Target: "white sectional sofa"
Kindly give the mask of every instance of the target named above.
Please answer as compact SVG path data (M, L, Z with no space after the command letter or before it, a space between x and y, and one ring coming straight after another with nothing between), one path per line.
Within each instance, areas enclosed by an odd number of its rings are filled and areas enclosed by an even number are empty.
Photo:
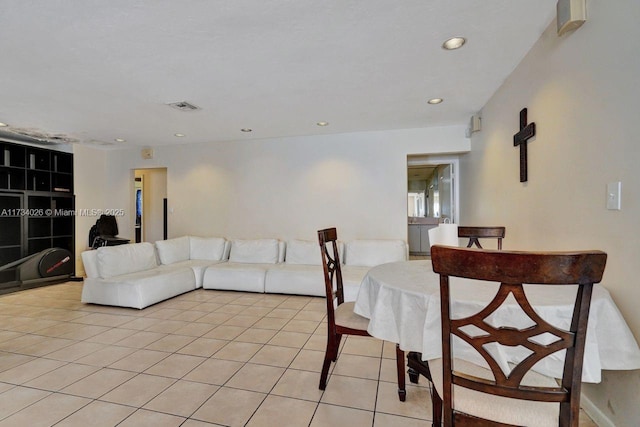
M231 240L184 236L151 244L144 243L105 247L81 253L87 276L83 287L82 302L129 307L140 309L196 288L321 296L325 296L323 272L319 245L316 241L291 240L286 243L277 239ZM408 249L406 242L399 240L354 240L345 244L339 242L339 253L341 259L346 302L356 300L360 284L367 271L375 265L407 259Z
M205 271L203 285L204 289L234 290L265 293L266 274L268 270L284 260L285 244L277 239L266 239L244 240L231 240L228 262L220 265L216 268L209 268Z
M292 240L287 242L286 247L286 254L284 262L272 266L266 271L265 288L265 292L270 293L301 294L316 296L325 296L323 271L321 263L322 261L319 244L312 241ZM343 244L339 241L339 253L341 260L343 253Z
M158 267L154 245L147 243L139 243L100 248L99 250L82 252L82 257L87 277L84 281L82 296L82 302L137 308L141 309L150 305L196 288L196 281L194 271L188 267L178 267L171 269Z
M265 292L325 296L324 277L319 245L317 242L297 240L287 241L285 262L269 267L266 274ZM373 266L390 262L407 260L407 244L401 240L356 240L348 243L338 242L338 252L343 265L341 266L345 301L355 301L363 278L368 270Z
M202 238L191 236L185 236L179 238L156 242L156 244L142 243L102 247L95 250L86 251L81 254L86 274L81 298L81 302L136 308L140 309L202 286L202 278L207 267L223 262L228 251L228 242L220 238Z
M184 236L182 237L155 242L155 245L159 260L164 269L172 270L178 267L190 267L194 272L196 280L196 288L201 288L203 285L203 280L206 269L211 266L223 262L227 259L230 243L223 238L219 238L213 237L207 238L192 236Z

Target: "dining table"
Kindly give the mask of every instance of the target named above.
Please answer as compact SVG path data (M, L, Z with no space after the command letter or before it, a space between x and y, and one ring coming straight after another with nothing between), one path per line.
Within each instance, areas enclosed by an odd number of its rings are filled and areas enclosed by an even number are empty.
M399 344L404 352L419 352L424 362L442 357L442 340L440 315L440 276L432 270L431 260L417 260L383 264L370 269L363 279L355 303L354 312L369 319L368 333L374 337ZM599 284L595 284L593 289L584 356L582 382L598 383L602 380L602 370L627 370L640 369L640 349L632 333L607 290ZM570 323L578 285L560 286L525 285L525 292L536 313L553 325L568 329ZM468 279L450 277L452 316L457 317L470 315L479 311L492 299L499 287L498 283L475 281ZM511 295L487 321L492 324L522 328L529 326L532 322ZM495 345L490 351L496 360L508 373L508 366L519 362L528 354L526 348ZM536 364L534 369L542 374L558 378L562 376L564 350L551 355ZM454 342L454 354L458 357L476 363L483 364L482 357L462 344ZM549 343L555 339L551 336L537 337L541 343Z

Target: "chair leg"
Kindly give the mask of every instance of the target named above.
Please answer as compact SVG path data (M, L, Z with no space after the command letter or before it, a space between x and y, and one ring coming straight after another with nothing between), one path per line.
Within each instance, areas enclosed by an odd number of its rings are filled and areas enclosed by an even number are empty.
M342 336L341 334L337 334L335 337L335 344L333 348L332 356L331 358L334 363L335 361L336 363L338 354Z
M443 402L441 398L438 394L435 387L432 382L430 386L431 390L432 410L432 421L433 419L432 427L440 427L442 424L442 416Z
M399 344L396 344L396 357L397 365L398 387L398 392L399 400L403 403L406 399L405 374L405 356L404 351L400 349Z
M408 373L409 377L411 383L418 384L419 382L419 373L415 370L413 368L409 367L408 369Z
M319 389L321 390L325 390L328 374L329 368L331 363L331 359L328 357L328 353L326 353L325 356L322 369L319 385Z
M329 369L332 361L336 361L337 350L340 339L339 336L329 334L327 338L327 344L325 354L319 385L319 390L325 390L328 374Z
M429 368L427 363L422 361L422 357L421 353L415 352L409 352L407 355L408 372L409 376L411 382L417 384L419 381L419 376L422 375L430 381L431 381L431 376Z

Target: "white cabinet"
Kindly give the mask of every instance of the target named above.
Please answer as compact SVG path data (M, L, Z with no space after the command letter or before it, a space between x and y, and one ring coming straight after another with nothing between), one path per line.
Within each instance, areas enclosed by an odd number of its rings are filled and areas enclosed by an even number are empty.
M437 226L437 224L408 224L408 233L409 249L410 253L415 254L430 254L430 245L429 241L428 230Z

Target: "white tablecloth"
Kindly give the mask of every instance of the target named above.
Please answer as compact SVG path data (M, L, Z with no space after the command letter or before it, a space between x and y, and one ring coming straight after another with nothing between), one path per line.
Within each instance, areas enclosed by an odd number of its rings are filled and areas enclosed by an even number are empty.
M354 308L356 313L370 319L368 331L372 336L399 344L403 350L421 352L424 360L439 358L442 351L441 342L439 276L432 271L431 261L410 261L385 264L372 268L364 278ZM640 348L607 290L596 284L593 291L583 369L583 382L601 382L601 369L618 370L640 369ZM538 314L551 324L565 328L569 327L577 286L533 286L524 286L528 297ZM454 317L475 313L493 298L498 284L474 282L471 286L468 280L451 278L452 312ZM532 323L510 296L511 304L504 304L495 315L497 323L503 325L502 321L507 320L510 326L523 327ZM564 352L555 354L536 365L535 370L543 374L557 377L561 376ZM508 363L516 363L527 354L521 349L498 346L494 350L494 356L506 370ZM479 364L482 360L475 352L456 345L454 349L455 355Z

